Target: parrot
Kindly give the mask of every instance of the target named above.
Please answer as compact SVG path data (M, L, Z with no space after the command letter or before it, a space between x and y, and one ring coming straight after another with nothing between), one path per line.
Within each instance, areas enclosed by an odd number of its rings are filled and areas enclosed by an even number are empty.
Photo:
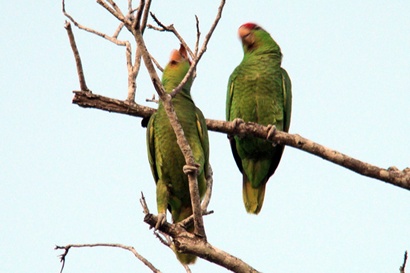
M192 208L187 175L183 172L183 168L186 164L185 159L177 143L177 138L166 113L161 100L157 110L148 121L146 139L147 145L148 159L151 169L152 174L156 184L156 198L158 214L158 220L156 228L160 227L165 221L167 209L171 212L173 223L177 223L192 215ZM199 164L198 176L197 177L199 193L202 200L206 190L206 180L209 174L209 143L207 127L204 116L200 109L196 107L190 93L191 86L193 81L191 77L178 94L171 100L178 119L183 129L186 138L192 150L195 162ZM170 59L163 71L162 79L162 83L166 92L171 93L179 84L184 78L190 67L190 60L187 54L185 47L181 44L180 50L172 50ZM194 263L196 259L195 255L179 253L175 248L175 245L171 245L179 261L184 264L189 264ZM193 231L193 226L186 229L191 232Z
M265 126L274 125L277 130L288 132L290 124L292 99L291 86L291 81L287 72L281 66L282 54L279 46L266 30L254 23L245 23L239 27L238 34L242 43L244 55L242 60L229 77L226 101L226 121L254 122ZM274 145L266 140L250 136L228 135L233 156L237 165L243 176L243 188L242 192L244 205L247 212L251 214L258 214L261 210L264 199L266 184L277 168L285 146L278 144Z

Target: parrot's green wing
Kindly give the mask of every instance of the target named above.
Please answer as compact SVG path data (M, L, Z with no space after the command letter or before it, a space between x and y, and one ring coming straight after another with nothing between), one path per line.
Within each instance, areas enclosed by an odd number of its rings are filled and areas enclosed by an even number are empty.
M199 136L204 153L205 161L204 169L205 175L205 179L209 175L208 171L209 159L209 143L208 132L205 118L202 112L199 108L196 108L196 124L198 131Z
M286 70L282 68L281 67L282 77L282 85L284 96L284 106L285 104L284 111L284 127L283 131L288 132L289 130L291 118L292 102L292 101L291 80Z
M234 92L235 86L235 81L237 73L236 72L236 68L233 73L231 75L229 79L228 85L228 89L226 101L226 120L228 121L232 121L230 114L232 105L232 100ZM229 138L232 153L236 164L241 173L243 173L243 170L242 161L237 151L235 139L233 135L228 135L228 140Z
M153 177L154 177L155 182L157 181L159 176L158 175L156 167L155 156L155 134L154 125L156 114L154 113L150 118L148 122L146 133L146 137L147 149L148 159Z

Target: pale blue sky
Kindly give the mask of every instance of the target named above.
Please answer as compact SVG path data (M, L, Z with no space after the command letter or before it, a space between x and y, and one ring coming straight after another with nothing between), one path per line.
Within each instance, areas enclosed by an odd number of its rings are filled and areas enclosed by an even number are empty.
M72 91L79 88L74 62L65 29L60 1L19 1L3 2L1 14L0 115L0 272L60 272L58 256L62 252L52 250L55 244L107 242L129 244L164 272L184 272L171 251L165 248L142 221L143 215L138 199L143 190L151 210L155 212L155 187L146 158L145 133L138 118L81 108L72 104ZM225 95L228 77L243 56L237 33L238 26L249 21L258 23L272 34L283 50L283 63L293 82L293 113L290 131L357 158L382 167L396 166L401 169L410 166L410 76L410 1L228 1L219 25L198 68L198 75L192 90L194 100L208 118L224 119ZM204 219L210 243L248 262L261 272L398 272L405 249L410 250L410 192L354 173L298 150L286 148L280 167L268 183L264 206L259 216L247 215L243 207L241 193L241 176L235 165L225 134L210 132L211 162L214 172L214 191L210 206L216 212ZM124 49L100 38L74 29L89 88L95 93L121 99L126 98L127 80ZM195 13L199 16L202 36L207 32L216 12L219 1L154 1L151 10L166 24L173 23L193 48L195 38ZM123 249L71 249L64 272L151 272L142 263ZM67 10L82 24L112 34L118 23L94 1L66 0ZM147 30L145 36L149 50L162 65L166 64L171 50L178 47L178 41L170 34ZM138 82L137 101L146 105L145 98L151 97L154 91L143 66ZM190 269L194 272L228 272L218 266L200 260Z

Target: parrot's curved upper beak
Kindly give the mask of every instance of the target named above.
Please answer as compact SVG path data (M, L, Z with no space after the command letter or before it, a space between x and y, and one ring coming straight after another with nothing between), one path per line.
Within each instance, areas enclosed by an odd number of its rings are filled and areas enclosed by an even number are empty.
M242 39L248 35L249 35L251 31L250 30L250 29L245 26L241 25L243 26L239 27L238 32L239 37Z

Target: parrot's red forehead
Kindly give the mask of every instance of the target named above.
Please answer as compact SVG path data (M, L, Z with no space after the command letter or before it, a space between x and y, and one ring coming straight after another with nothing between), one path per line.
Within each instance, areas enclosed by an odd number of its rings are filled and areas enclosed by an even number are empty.
M247 22L249 23L246 23L242 25L241 25L240 29L241 28L243 27L251 30L257 27L257 25L253 23Z

